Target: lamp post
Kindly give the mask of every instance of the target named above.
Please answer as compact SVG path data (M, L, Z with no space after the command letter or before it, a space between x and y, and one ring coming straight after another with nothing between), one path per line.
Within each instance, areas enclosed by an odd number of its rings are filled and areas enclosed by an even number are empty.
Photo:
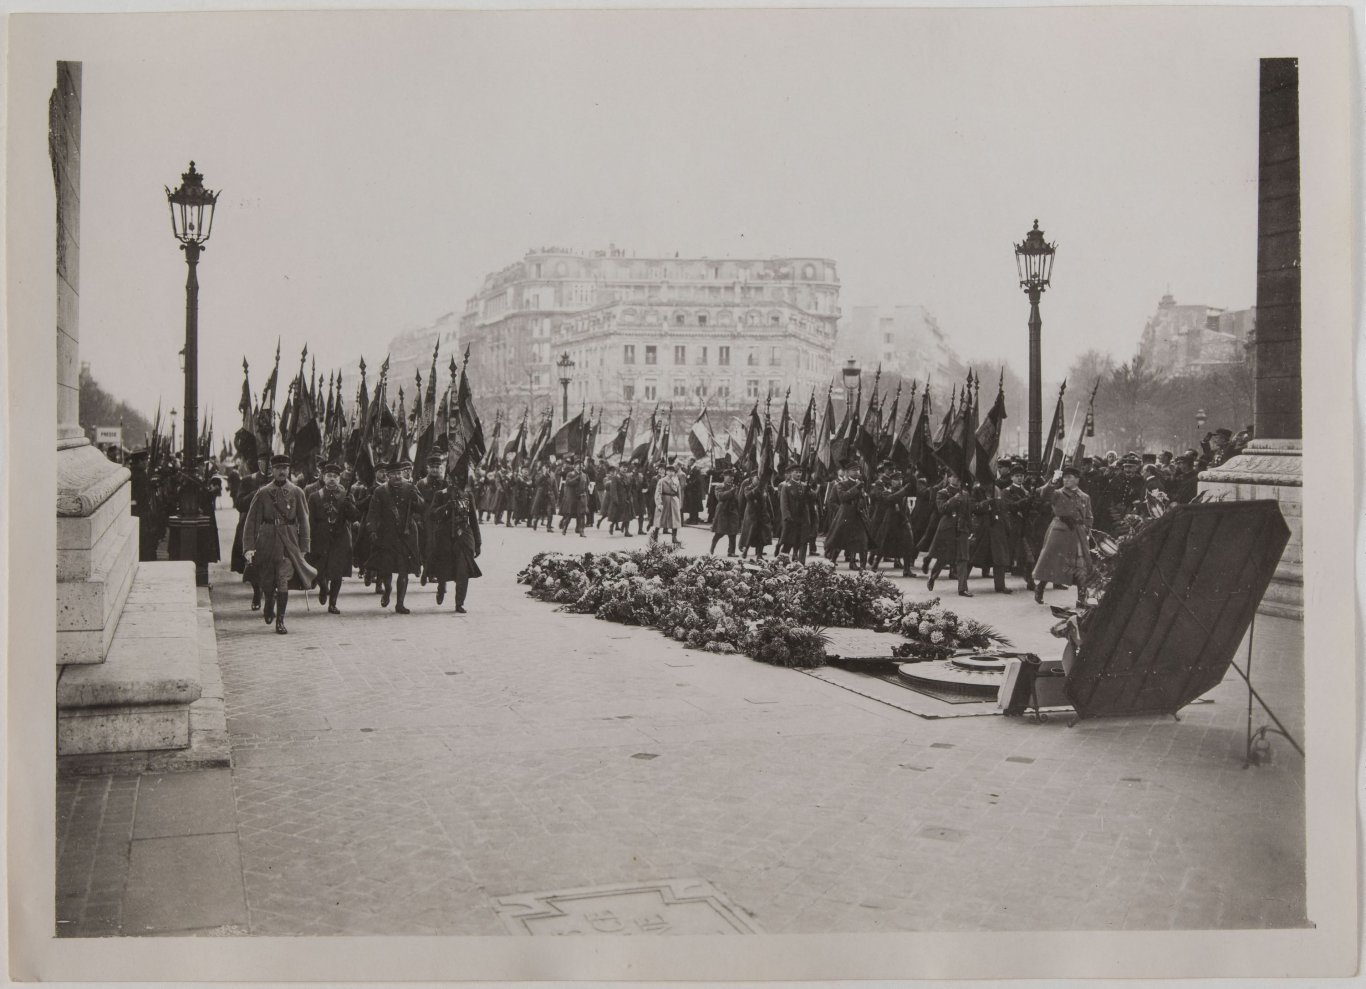
M557 366L560 370L559 382L562 386L563 394L563 407L562 412L564 421L568 422L568 387L571 380L571 374L575 364L566 350L557 361Z
M202 177L192 160L176 191L166 190L174 234L184 254L187 266L185 346L182 353L184 373L184 468L194 473L197 458L198 430L197 405L197 335L198 294L197 267L200 255L210 235L218 193L205 189ZM208 544L208 537L217 538L211 531L213 520L203 515L194 486L188 483L183 486L179 515L168 519L168 552L174 560L194 560L197 585L207 586L207 557L199 548Z
M1021 243L1014 245L1020 287L1030 300L1029 333L1029 375L1028 460L1030 474L1036 477L1040 474L1042 447L1041 342L1041 318L1039 305L1042 294L1049 285L1056 245L1046 241L1036 218L1032 228Z
M845 390L846 408L851 407L854 400L854 390L858 385L861 375L861 369L852 355L847 361L841 372L843 385Z

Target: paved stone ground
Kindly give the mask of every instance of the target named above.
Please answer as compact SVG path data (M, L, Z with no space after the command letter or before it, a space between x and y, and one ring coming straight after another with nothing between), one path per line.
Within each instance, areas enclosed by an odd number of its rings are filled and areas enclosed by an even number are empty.
M212 593L234 766L184 798L212 809L143 832L148 795L169 776L63 780L59 794L59 929L67 934L139 933L155 929L260 934L500 934L497 899L539 891L684 878L707 880L767 933L1009 929L1281 928L1305 924L1303 762L1283 741L1271 766L1243 769L1246 692L1236 674L1181 717L1043 723L989 716L932 722L794 671L686 649L657 633L564 614L525 596L514 574L538 549L596 550L643 544L594 530L587 538L485 527L484 578L473 582L467 617L435 606L433 588L414 588L409 617L382 610L357 578L344 587L339 618L294 594L287 637L275 636L248 606L249 592L221 568ZM1258 688L1297 736L1303 723L1301 626L1265 616L1257 621L1254 660ZM988 593L946 602L1009 631L1018 645L1055 655L1048 614L1023 593L1004 598ZM221 887L199 910L151 916L143 889L186 852L216 858L201 880ZM707 532L689 529L684 536L689 551L706 550ZM923 580L898 580L909 595L925 596ZM182 841L158 853L148 842Z

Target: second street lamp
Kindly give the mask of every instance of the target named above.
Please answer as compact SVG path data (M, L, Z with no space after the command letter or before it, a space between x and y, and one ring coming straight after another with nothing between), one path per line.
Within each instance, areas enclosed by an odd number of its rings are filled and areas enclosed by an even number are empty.
M861 375L861 369L852 355L847 361L841 372L845 391L846 408L851 407L854 399L854 390L858 385Z
M557 362L557 367L561 370L559 379L563 390L563 421L568 422L568 388L575 363L565 351Z
M1047 242L1036 218L1032 228L1021 243L1014 245L1020 286L1030 300L1029 333L1029 372L1028 459L1030 475L1038 477L1047 466L1040 464L1042 453L1041 336L1041 317L1039 305L1041 296L1049 284L1057 244Z
M211 518L203 515L199 502L197 461L198 435L197 402L197 322L198 300L197 266L201 252L210 235L218 193L205 189L202 177L191 160L188 172L182 173L182 184L174 191L166 189L174 236L179 242L187 263L185 344L182 353L184 373L183 435L184 439L183 468L194 476L183 484L178 516L170 519L168 550L173 559L195 561L197 585L206 586L209 557L216 559L217 535Z

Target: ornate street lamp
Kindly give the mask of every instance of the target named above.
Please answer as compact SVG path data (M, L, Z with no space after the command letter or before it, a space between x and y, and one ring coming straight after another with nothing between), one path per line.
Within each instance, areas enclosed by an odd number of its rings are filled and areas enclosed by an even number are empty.
M1196 436L1197 440L1203 438L1203 432L1207 419L1206 411L1202 408L1196 410L1195 419L1197 429Z
M1029 335L1029 435L1028 461L1031 475L1038 476L1041 471L1042 435L1041 354L1041 318L1039 306L1041 296L1049 284L1057 244L1046 241L1036 219L1023 242L1014 245L1020 287L1030 300Z
M568 422L568 388L575 363L566 351L562 353L556 365L560 370L559 382L561 383L563 392L563 420Z
M185 345L182 354L184 377L184 468L198 478L196 470L198 437L197 402L197 322L198 300L197 266L201 252L210 236L218 193L205 189L202 177L192 160L176 191L166 190L174 234L184 254L187 265ZM218 536L212 529L212 520L202 514L194 484L186 483L182 488L179 516L172 516L168 526L168 550L173 559L195 561L196 581L201 586L207 585L208 559L198 548Z
M846 406L852 406L854 391L858 384L861 376L861 369L852 355L847 361L841 372L846 395Z

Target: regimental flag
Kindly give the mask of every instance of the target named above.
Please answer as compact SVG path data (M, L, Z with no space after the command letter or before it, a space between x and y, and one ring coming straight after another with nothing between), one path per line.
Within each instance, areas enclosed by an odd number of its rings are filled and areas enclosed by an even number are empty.
M960 475L966 484L975 476L976 462L976 434L978 426L978 394L979 382L970 368L965 392L967 403L960 406L961 422L959 437L959 445L962 452L963 461Z
M520 466L526 460L527 413L524 413L516 432L503 449L502 456L505 461L508 456L513 457L513 466Z
M590 457L593 453L594 448L599 430L600 412L590 406L588 416L584 421L581 444L581 448L578 452L584 457Z
M614 455L620 459L625 454L632 427L632 416L629 411L619 427L611 443L603 448L604 455Z
M254 467L257 460L257 449L258 443L254 428L252 399L249 381L248 364L244 356L243 365L244 379L238 408L241 413L241 425L234 437L234 446L238 455L248 464Z
M716 446L716 442L706 414L706 407L704 403L689 432L688 439L690 453L695 460L700 460L711 457Z
M656 450L654 462L659 463L668 461L670 448L670 435L673 411L672 402L668 414L660 430L660 440Z
M878 456L880 460L888 459L892 456L895 445L900 435L900 425L897 420L901 390L901 384L899 380L891 408L887 416L883 421L883 427L878 440Z
M488 444L488 450L483 460L482 466L486 469L491 469L500 465L503 452L502 447L502 411L498 410L495 416L495 422L491 439Z
M758 470L759 444L762 438L763 427L758 411L758 404L756 399L752 408L745 433L745 437L739 459L739 464L742 469L752 473Z
M1064 437L1063 417L1064 413L1063 399L1066 388L1066 380L1064 380L1060 388L1054 414L1044 446L1040 466L1041 472L1047 476L1060 467L1062 459L1062 444Z
M555 434L552 446L554 454L560 458L579 453L582 449L583 427L583 411L570 420L562 424Z
M815 391L813 387L799 430L800 443L798 461L803 466L809 468L816 440L815 431L816 426Z
M390 460L396 462L409 458L411 437L409 420L406 408L406 397L401 385L398 392L398 402L395 416L398 426L398 435L396 443L388 455Z
M426 388L425 399L419 407L422 410L415 428L417 447L416 453L417 463L424 466L427 460L437 448L436 443L437 435L436 421L439 409L436 395L437 361L439 346L439 337L434 350Z
M542 415L542 420L535 439L530 448L529 461L534 462L547 458L552 449L551 433L553 413L548 410Z
M657 421L658 403L652 412L649 423L649 437L643 442L633 447L631 454L631 461L643 464L648 463L651 452L654 445L658 428Z
M899 469L906 469L915 466L910 454L910 450L917 423L916 390L917 384L913 382L910 397L901 423L889 431L892 435L890 447L887 456Z
M961 475L962 465L962 453L957 441L960 419L957 405L958 399L956 388L951 394L950 404L933 443L933 452L936 459L947 468Z
M470 463L477 463L487 452L481 423L476 411L467 373L469 350L467 346L460 372L453 412L453 420L449 432L449 467L450 477L467 478Z
M976 474L978 481L985 485L994 485L997 481L994 463L1001 439L1002 425L1007 416L1003 387L1003 369L998 384L998 393L992 407L976 432Z
M812 480L823 480L832 476L835 472L835 463L831 431L834 425L835 415L833 404L833 384L827 390L827 401L819 423L814 441L811 445L806 464L817 476Z
M879 398L880 372L880 362L876 369L872 390L866 407L862 415L861 429L873 439L873 454L875 458L876 442L881 430L881 408ZM856 445L861 453L865 446L864 437L858 435Z
M939 472L931 440L931 402L928 378L926 388L922 396L920 409L916 417L909 445L909 461L911 466L918 471L929 481L937 480Z

